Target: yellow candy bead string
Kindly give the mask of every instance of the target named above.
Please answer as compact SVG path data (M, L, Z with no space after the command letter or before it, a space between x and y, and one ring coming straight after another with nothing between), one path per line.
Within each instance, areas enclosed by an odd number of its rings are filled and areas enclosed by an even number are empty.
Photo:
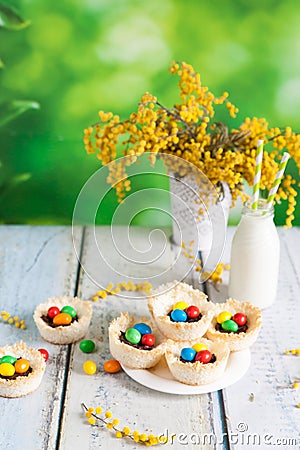
M0 320L1 318L2 322L9 323L7 324L13 325L17 328L23 329L23 330L27 328L25 324L25 320L23 319L18 319L20 318L16 315L13 315L10 313L6 311L1 311L0 316Z
M113 283L109 283L105 289L99 290L96 294L92 296L92 299L95 303L101 299L106 300L107 296L114 295L122 291L131 291L142 292L146 294L150 294L152 289L151 283L147 281L140 283L134 283L131 279L127 282L120 282L115 285Z
M128 426L124 426L122 430L116 427L119 425L119 419L113 417L112 411L107 411L103 413L103 408L99 406L95 408L88 408L83 402L81 405L84 411L90 425L96 425L97 421L106 426L107 429L115 431L115 438L128 438L135 442L148 446L163 444L167 443L167 438L163 435L157 436L150 434L140 433L139 431L135 430L132 432Z

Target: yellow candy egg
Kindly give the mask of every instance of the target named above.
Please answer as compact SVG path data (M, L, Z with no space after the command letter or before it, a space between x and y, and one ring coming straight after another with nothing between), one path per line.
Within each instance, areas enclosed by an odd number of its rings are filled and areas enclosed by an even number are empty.
M8 363L4 363L0 364L0 375L5 377L12 376L13 376L15 372L15 368L12 364Z
M26 372L29 368L29 361L25 359L18 359L15 363L15 371L18 373L22 374Z
M66 313L58 313L53 319L53 324L58 325L68 325L72 322L72 318L70 314Z
M191 347L197 352L197 353L203 350L208 350L208 348L205 344L199 343L200 344L196 344Z
M90 360L88 360L84 362L83 367L85 373L89 375L92 375L96 373L97 368L96 364L92 361Z
M226 321L231 319L232 315L232 313L227 311L224 311L220 313L219 314L217 317L217 321L220 325L221 324Z
M178 302L173 305L173 310L178 309L183 310L187 308L188 308L189 305L185 302L181 301Z

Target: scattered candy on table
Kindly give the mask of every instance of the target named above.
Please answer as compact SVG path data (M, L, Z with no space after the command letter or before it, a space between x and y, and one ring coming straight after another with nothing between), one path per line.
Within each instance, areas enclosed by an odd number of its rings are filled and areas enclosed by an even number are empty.
M153 334L150 326L144 323L139 323L137 324L136 324L132 327L127 329L125 333L125 338L130 344L137 345L137 344L142 345L149 347L153 347L155 344L155 338Z
M198 361L204 364L205 364L209 363L212 359L212 353L208 350L206 345L201 343L193 345L193 347L187 347L182 349L181 352L180 356L184 363L185 362L194 362Z
M79 345L80 350L84 353L92 353L94 351L95 347L95 343L91 340L82 340Z
M49 354L47 350L45 349L41 348L37 350L42 354L42 355L45 361L47 361L49 357Z
M239 312L232 315L232 313L228 311L224 311L220 313L219 313L217 317L217 323L218 323L222 330L235 333L239 331L239 327L242 327L247 326L247 316L244 314Z
M120 361L114 360L108 360L104 362L103 368L105 372L110 373L116 373L120 371L121 370L121 366L119 362Z
M96 362L90 361L92 360L88 360L84 362L83 367L84 372L89 375L92 375L96 373L97 367L95 363Z

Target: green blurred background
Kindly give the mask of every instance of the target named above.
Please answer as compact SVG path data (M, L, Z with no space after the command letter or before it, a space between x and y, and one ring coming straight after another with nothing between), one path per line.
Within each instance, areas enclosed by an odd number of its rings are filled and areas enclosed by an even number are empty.
M145 91L150 91L166 105L172 105L177 99L177 79L167 74L171 59L189 61L200 73L203 81L217 95L228 89L232 100L240 109L236 125L246 116L266 117L272 125L282 126L289 125L299 132L300 96L300 3L293 0L210 0L61 0L57 2L42 0L0 0L0 57L4 65L0 72L0 103L5 102L0 115L0 120L12 100L37 102L41 108L36 109L37 104L14 104L15 112L24 105L29 110L0 127L1 150L0 187L0 221L5 223L70 224L76 198L83 184L99 166L99 161L93 156L86 155L82 141L82 129L96 121L98 109L113 111L124 117L136 108L137 101ZM115 195L111 191L99 220L107 224L117 204ZM135 223L156 225L158 220L154 212L143 217L141 213ZM134 186L160 186L160 179L153 176L139 182ZM275 211L277 224L284 224L282 206ZM298 176L294 163L289 162L289 171ZM238 211L231 215L231 224L238 220ZM300 224L300 211L298 207L295 224ZM2 27L3 18L10 29ZM22 20L31 20L28 27ZM10 6L17 14L11 15Z

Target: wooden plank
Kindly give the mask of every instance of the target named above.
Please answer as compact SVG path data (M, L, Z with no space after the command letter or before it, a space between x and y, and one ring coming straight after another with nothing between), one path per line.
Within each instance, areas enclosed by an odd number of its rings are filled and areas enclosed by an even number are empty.
M80 407L81 402L85 402L87 406L101 406L112 411L115 417L119 418L121 427L127 425L142 432L166 433L178 435L173 444L169 443L163 448L181 449L183 445L177 440L180 433L186 433L189 440L191 433L204 434L217 434L223 429L220 420L220 407L217 395L184 396L163 394L146 388L133 381L123 372L113 375L102 372L102 367L105 360L111 358L108 346L108 323L123 311L141 315L147 314L146 299L123 298L115 296L94 304L94 312L89 335L97 344L97 351L91 355L86 355L80 352L78 345L73 346L71 369L68 384L60 449L81 448L92 450L101 447L106 449L137 448L132 442L125 439L119 440L108 430L88 425ZM87 231L83 254L83 266L89 269L89 275L84 273L80 282L79 293L84 298L89 298L98 289L91 279L97 279L100 272L101 283L105 285L109 282L123 281L125 271L128 266L128 260L120 258L120 254L110 244L110 231L108 227L96 228L96 239L102 246L102 254L109 256L111 267L103 262L96 245L92 230ZM154 274L173 264L177 249L168 244L162 257L157 259L152 267L139 264L131 264L131 278L148 279L149 273ZM136 227L133 231L136 248L142 249L150 231ZM98 363L98 372L93 376L88 376L83 373L82 364L87 359L91 359ZM154 256L161 247L160 239L152 239ZM130 258L132 254L128 240L126 246L123 242L122 251ZM176 265L168 279L179 278ZM217 446L209 444L200 447L204 449L218 448ZM183 274L180 266L179 275Z
M0 398L1 416L0 448L10 449L51 450L55 449L67 354L67 346L57 346L47 343L41 339L32 318L33 311L38 303L46 301L48 297L64 295L73 295L76 280L77 262L73 248L71 229L67 227L0 226L0 233L1 244L0 253L0 308L16 314L25 319L28 328L24 330L19 330L12 326L0 323L1 346L6 343L11 344L21 339L34 348L47 348L50 354L45 374L39 389L28 396L18 399L8 399ZM78 229L75 233L75 241L80 243L82 230Z
M300 279L300 234L299 229L286 230L279 229L281 245L281 260L277 299L273 306L263 312L263 327L257 342L251 349L252 357L251 367L245 377L233 386L226 389L224 395L226 413L229 423L229 431L235 433L231 439L237 443L236 448L240 449L270 448L270 445L283 445L287 448L299 448L299 410L295 407L299 400L299 396L296 390L289 388L294 380L300 376L297 357L284 355L285 349L299 347L300 337L299 327L300 307L299 299ZM210 286L209 292L212 299L220 301L225 299L227 295L227 286L223 285L219 294ZM225 256L225 262L229 261L229 254L230 246L227 246ZM228 245L233 235L233 230L229 230Z

